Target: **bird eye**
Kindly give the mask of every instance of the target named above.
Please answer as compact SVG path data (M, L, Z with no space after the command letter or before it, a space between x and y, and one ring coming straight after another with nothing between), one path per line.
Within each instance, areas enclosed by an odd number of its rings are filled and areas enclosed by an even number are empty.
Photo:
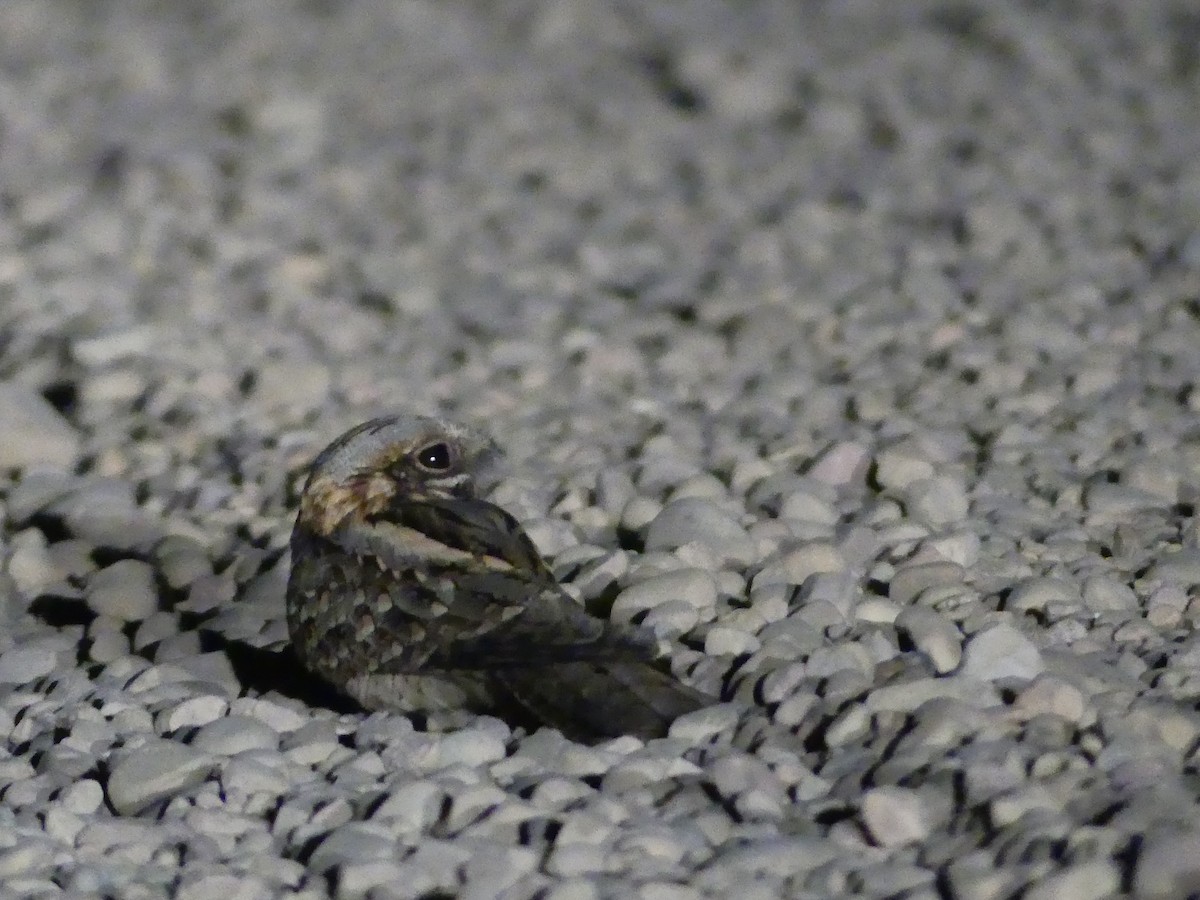
M428 470L442 471L450 468L452 460L452 452L450 446L444 442L437 442L420 449L416 455L417 462L422 467Z

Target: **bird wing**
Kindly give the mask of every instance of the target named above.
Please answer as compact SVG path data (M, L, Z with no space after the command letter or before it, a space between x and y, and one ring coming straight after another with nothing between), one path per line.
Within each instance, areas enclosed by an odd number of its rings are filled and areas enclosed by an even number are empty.
M422 644L422 652L406 654L407 664L440 669L484 669L497 666L524 666L569 661L653 658L658 644L649 629L626 627L593 617L561 589L518 522L502 508L482 500L453 498L409 499L375 516L346 525L332 536L341 551L356 557L376 588L385 586L391 607L375 615L374 627L396 641Z

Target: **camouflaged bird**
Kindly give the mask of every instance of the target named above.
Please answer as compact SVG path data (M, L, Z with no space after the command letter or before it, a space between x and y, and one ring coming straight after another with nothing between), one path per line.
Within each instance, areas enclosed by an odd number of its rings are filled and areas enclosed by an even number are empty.
M629 733L645 738L664 735L674 718L717 701L677 682L656 665L657 641L649 629L622 625L594 617L562 590L518 522L502 508L476 497L476 477L499 457L494 443L473 430L438 419L405 415L369 420L339 437L316 458L307 480L291 542L292 566L287 589L287 617L292 642L302 663L367 708L428 715L511 711L585 741Z

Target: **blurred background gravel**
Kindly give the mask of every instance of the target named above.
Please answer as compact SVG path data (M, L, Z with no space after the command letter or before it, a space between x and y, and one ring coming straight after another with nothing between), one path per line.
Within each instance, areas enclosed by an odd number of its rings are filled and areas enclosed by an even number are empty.
M1180 898L1200 891L1198 548L1200 316L1200 16L1192 2L586 2L6 2L0 14L0 723L0 891L5 897L238 898L744 898ZM510 459L495 498L520 517L570 589L600 613L647 623L674 642L677 673L730 703L687 718L665 740L584 747L487 718L448 735L419 733L402 717L360 714L305 679L283 649L287 535L304 464L344 427L391 408L445 413L492 429Z

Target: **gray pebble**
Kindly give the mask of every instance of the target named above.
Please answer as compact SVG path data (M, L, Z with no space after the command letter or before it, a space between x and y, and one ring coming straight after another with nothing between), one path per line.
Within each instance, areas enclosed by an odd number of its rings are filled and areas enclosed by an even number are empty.
M35 390L18 382L0 381L0 421L5 424L0 430L0 470L17 468L38 467L68 470L75 466L81 454L81 440L75 429Z
M396 843L394 838L380 822L350 822L333 829L318 844L308 861L309 868L316 872L326 872L336 867L371 860L394 860L396 855Z
M966 643L962 673L965 677L988 681L1010 678L1032 679L1043 671L1044 665L1040 651L1026 635L1012 625L1001 623L973 635Z
M614 601L611 614L615 621L629 622L641 613L671 601L681 601L696 610L709 610L716 606L717 588L715 580L709 572L695 568L686 568L655 576L633 584L621 591Z
M669 728L669 737L693 744L701 742L714 735L733 728L736 724L741 711L736 703L717 703L711 706L684 715L676 719Z
M672 550L692 542L702 544L718 559L741 565L749 564L755 558L755 548L745 529L719 506L710 500L699 498L685 498L669 502L649 525L646 538L646 551Z
M246 797L252 795L263 795L274 797L284 794L291 782L283 757L272 751L268 753L252 752L242 753L224 763L220 772L220 784L229 797Z
M920 606L911 606L904 609L895 620L895 626L899 631L907 633L914 646L931 660L938 674L950 672L958 666L962 655L962 635L954 624L934 611Z
M773 583L781 583L804 586L810 577L821 575L841 576L845 573L847 562L837 547L827 541L813 541L786 552L766 562L752 580L752 587ZM845 587L844 583L839 583L839 587Z
M282 742L282 749L288 760L303 766L316 766L330 763L341 748L339 744L336 723L326 719L312 721L286 734Z
M308 723L309 718L291 706L267 699L248 697L240 697L231 703L230 715L245 715L257 718L278 733L293 731Z
M1114 896L1120 892L1122 879L1120 871L1115 863L1105 858L1073 863L1064 869L1037 880L1027 891L1021 894L1022 900L1094 900L1098 898ZM1153 895L1139 892L1138 897L1149 897Z
M660 638L676 639L695 628L702 618L700 610L687 600L669 600L648 611L640 624L649 628ZM715 612L715 607L706 610L705 619L711 619Z
M1057 716L1069 722L1081 724L1088 706L1083 692L1073 684L1059 677L1043 672L1019 693L1013 705L1015 710L1030 718L1037 715L1047 714Z
M969 500L966 488L961 480L947 476L937 476L913 482L907 485L904 492L906 509L915 520L936 527L962 522L969 513Z
M1164 506L1168 504L1162 497L1144 490L1126 485L1104 482L1091 484L1083 494L1083 504L1089 512L1096 514L1095 522L1118 521L1140 511Z
M113 768L107 782L107 795L114 809L121 815L134 815L149 805L195 786L205 780L212 769L212 757L184 745L170 741L155 740L122 755Z
M1130 587L1109 576L1103 575L1094 575L1084 579L1082 597L1085 606L1098 612L1113 611L1134 611L1138 606L1137 596Z
M96 368L106 366L123 358L145 355L162 339L157 328L150 325L140 325L132 328L116 329L92 337L75 340L71 346L71 354L76 361L87 367Z
M911 484L932 478L935 473L934 465L920 448L904 444L899 444L884 449L877 454L875 462L875 477L882 486L893 491L902 492Z
M212 575L212 563L203 547L198 543L185 538L169 537L156 546L155 555L161 572L168 585L173 589L177 590L187 587L201 577Z
M866 791L860 803L860 815L865 829L877 845L888 847L897 847L921 841L929 834L932 823L919 794L914 790L898 787L878 787Z
M277 895L268 882L263 879L250 874L242 874L238 875L212 872L199 874L194 872L182 875L174 900L229 900L233 898L240 900L270 900Z
M39 529L29 528L12 535L6 569L17 589L25 598L32 599L65 579L67 573L49 551L45 537Z
M186 699L158 713L156 717L156 729L161 733L171 733L183 728L203 726L226 715L230 704L224 697L213 694L205 694Z
M113 478L93 478L85 481L65 496L55 501L47 507L47 512L63 519L73 535L101 546L123 549L147 548L163 537L163 522L137 505L133 486L130 482Z
M1045 577L1036 577L1023 580L1014 587L1006 601L1006 608L1018 612L1030 610L1044 610L1052 604L1078 605L1081 601L1081 593L1078 586L1064 579Z
M232 756L247 750L276 750L279 745L279 736L275 731L258 719L242 715L226 715L201 726L188 743L193 749L220 756Z
M1183 830L1159 827L1144 836L1134 870L1133 891L1135 896L1149 900L1172 900L1193 895L1200 890L1200 831L1195 829Z
M103 801L103 789L98 782L90 778L82 778L63 788L58 797L59 801L64 809L81 816L91 815L97 811Z
M931 587L949 585L961 585L965 577L963 566L950 562L907 563L896 570L889 583L888 595L890 600L903 606L912 603L922 592Z
M158 610L158 600L153 571L147 563L131 559L123 559L95 572L90 578L87 587L87 604L94 612L121 621L133 621L144 619Z
M705 639L705 653L711 656L720 656L724 655L735 656L754 653L760 648L761 644L760 640L752 634L736 628L720 625L716 625L708 630Z
M429 780L416 780L401 784L389 791L386 797L371 813L371 818L386 821L401 834L417 834L437 820L440 814L445 794L440 786Z
M1151 566L1146 575L1147 580L1158 580L1165 583L1191 586L1200 584L1200 551L1188 548L1163 553Z
M852 441L841 441L833 444L819 454L814 461L807 474L815 480L832 485L839 486L861 481L865 476L870 463L870 451L865 445Z
M1001 699L991 685L976 678L957 674L946 677L921 678L876 688L867 697L866 704L869 711L910 711L931 700L945 698L962 701L976 708L998 705Z
M48 648L32 646L17 646L0 653L0 684L26 684L53 672L57 665L57 653Z

